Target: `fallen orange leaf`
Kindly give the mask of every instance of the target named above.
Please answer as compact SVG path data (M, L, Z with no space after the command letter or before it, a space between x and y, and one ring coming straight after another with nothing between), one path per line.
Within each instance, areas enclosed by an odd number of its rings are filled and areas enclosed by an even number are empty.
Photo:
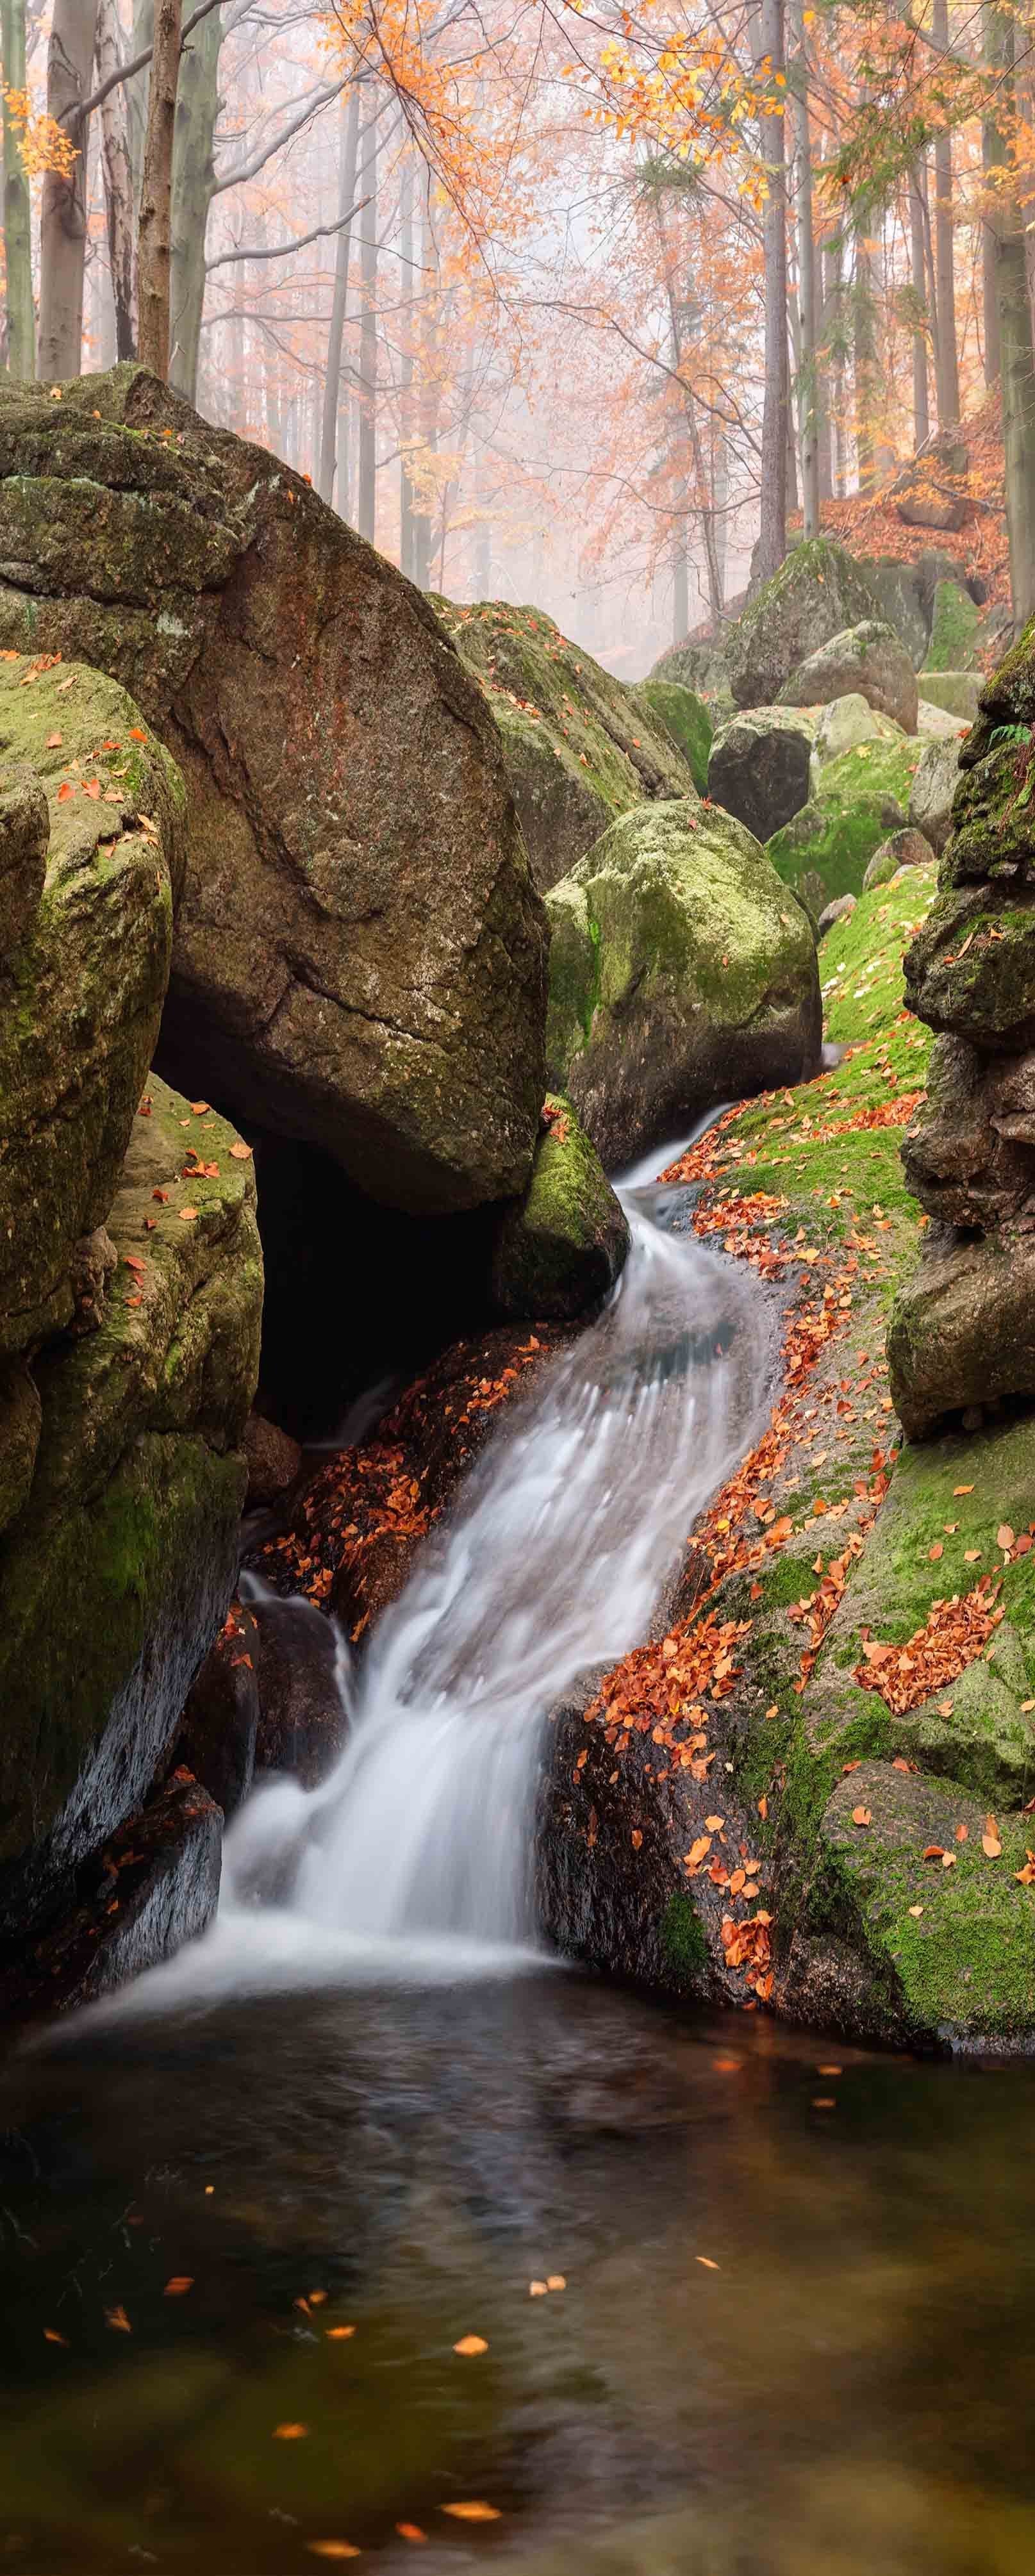
M463 2337L454 2344L453 2349L456 2354L466 2357L470 2357L484 2353L488 2350L488 2345L486 2340L475 2334L470 2334Z

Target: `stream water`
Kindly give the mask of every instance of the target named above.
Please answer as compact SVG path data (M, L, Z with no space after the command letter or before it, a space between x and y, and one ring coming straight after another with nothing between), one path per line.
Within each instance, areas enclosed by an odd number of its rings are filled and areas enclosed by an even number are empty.
M1028 2153L1035 2071L919 2066L833 2049L740 2015L717 2029L606 1988L541 1956L530 1895L529 1816L546 1707L585 1664L638 1640L694 1511L748 1442L766 1399L774 1320L752 1282L706 1253L685 1230L686 1194L646 1188L626 1180L634 1250L609 1308L511 1413L473 1473L445 1534L381 1626L357 1675L338 1659L352 1727L340 1766L315 1793L285 1782L256 1794L228 1837L224 1902L212 1933L124 1997L10 2058L0 2077L0 2234L5 2266L0 2564L47 2576L151 2566L215 2576L270 2576L367 2554L392 2575L415 2552L442 2574L493 2559L534 2575L744 2576L1018 2576L1031 2565L1027 2427L1035 2431L1035 2342Z

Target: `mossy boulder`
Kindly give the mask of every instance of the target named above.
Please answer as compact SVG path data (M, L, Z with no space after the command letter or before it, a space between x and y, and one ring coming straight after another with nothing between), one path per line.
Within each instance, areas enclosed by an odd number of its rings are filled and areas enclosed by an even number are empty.
M542 610L500 602L443 607L443 620L466 667L478 681L498 728L507 772L537 884L544 893L580 859L612 819L646 797L682 797L691 791L690 766L666 721L609 674L582 648L570 641Z
M822 768L848 751L875 740L893 742L903 739L901 727L872 707L859 691L849 691L824 705L815 725L814 756L818 767Z
M927 655L930 635L930 588L919 565L888 555L856 558L858 570L876 600L876 612L897 634L908 650L914 669L919 670Z
M860 894L868 861L890 832L905 828L914 775L920 756L919 747L901 736L889 741L863 741L820 768L812 796L796 817L768 842L767 853L780 876L802 894L816 913L845 892Z
M881 844L868 864L863 883L863 893L890 881L902 867L931 865L936 857L932 847L923 834L909 826L891 835Z
M897 1295L888 1335L888 1357L894 1401L904 1429L913 1440L924 1440L945 1419L1005 1397L1026 1398L1035 1393L1035 1245L1021 1223L1000 1225L981 1238L933 1246Z
M806 912L783 890L762 849L741 824L715 810L688 803L637 807L613 826L548 900L553 932L548 1040L551 1082L569 1095L606 1166L612 1170L695 1118L712 1103L797 1078L818 1061L821 1017L814 937Z
M53 1338L33 1363L41 1417L29 1491L0 1541L0 1930L10 1940L64 1891L75 1868L140 1802L171 1741L190 1680L223 1618L237 1566L237 1525L247 1479L240 1444L257 1377L262 1284L252 1160L230 1127L210 1113L199 1114L153 1077L134 1121L120 1185L106 1220L117 1262L97 1328L77 1338Z
M964 584L951 578L939 580L934 591L930 641L923 667L923 683L933 674L960 674L977 669L977 638L980 616L979 608ZM935 696L934 703L946 703Z
M687 639L671 646L662 653L650 672L649 680L676 684L687 688L704 700L716 721L732 708L732 699L724 648L726 639L724 634L702 642Z
M942 892L906 956L906 990L909 1007L932 1029L952 1032L985 1052L1012 1054L1035 1045L1035 886L1027 893L992 884Z
M805 711L776 708L753 708L734 715L714 736L709 760L707 784L710 800L744 824L757 840L765 842L808 802L815 722Z
M958 740L928 742L924 746L911 783L908 802L908 817L911 826L923 833L938 854L944 850L952 828L954 801L960 778L960 749Z
M0 950L0 1353L23 1350L74 1316L80 1258L76 1247L101 1224L111 1203L143 1081L154 1050L169 973L174 892L183 881L185 796L175 767L120 687L82 664L48 665L15 656L0 660L0 913L7 935Z
M630 1242L626 1216L569 1101L551 1094L544 1105L544 1129L537 1146L531 1178L523 1197L504 1217L495 1241L491 1277L493 1298L506 1319L565 1321L577 1318L607 1294L624 1265Z
M918 697L916 677L908 651L889 625L869 617L831 637L804 658L784 684L780 694L781 703L798 707L819 706L853 693L860 695L879 713L887 716L907 734L916 733Z
M808 656L844 630L876 615L876 602L867 582L848 552L832 539L819 538L795 547L777 573L758 590L725 640L724 652L734 700L738 706L769 705L779 700L782 688Z
M672 737L687 763L695 786L702 796L707 790L708 759L713 735L713 719L703 698L692 689L672 679L651 677L634 686L631 692L634 702L646 704L654 720L661 723Z
M974 670L959 670L948 669L941 671L925 671L920 676L921 692L928 707L935 706L948 715L956 717L965 729L976 721L983 684L981 672Z
M0 384L0 645L85 661L125 684L182 769L188 796L188 861L161 1044L169 1075L276 1134L321 1147L368 1195L409 1212L450 1213L520 1191L530 1169L543 1086L546 927L509 792L497 728L429 604L277 458L206 422L141 368L126 366L65 385L57 403L46 386Z

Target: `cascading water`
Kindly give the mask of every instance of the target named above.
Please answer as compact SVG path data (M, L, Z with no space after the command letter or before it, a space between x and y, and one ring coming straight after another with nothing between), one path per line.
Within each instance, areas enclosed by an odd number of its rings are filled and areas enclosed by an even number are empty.
M311 1794L286 1781L258 1792L228 1835L218 1940L235 1937L255 1968L266 1936L278 1957L300 1963L308 1942L325 1968L329 1952L383 1959L394 1944L408 1961L534 1939L531 1828L543 1719L550 1704L588 1664L614 1660L646 1634L657 1593L698 1510L748 1442L764 1396L770 1324L755 1283L706 1251L692 1235L666 1231L675 1193L638 1188L638 1171L622 1191L633 1237L627 1266L609 1306L510 1415L467 1480L446 1529L379 1626L352 1694L350 1741L332 1775Z

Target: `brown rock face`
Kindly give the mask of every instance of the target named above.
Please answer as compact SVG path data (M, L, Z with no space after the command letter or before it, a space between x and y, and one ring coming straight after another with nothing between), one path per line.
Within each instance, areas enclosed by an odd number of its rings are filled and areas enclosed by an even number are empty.
M209 426L141 369L126 367L67 387L59 404L38 388L5 385L0 392L0 643L81 658L125 681L181 767L188 791L189 854L163 1039L166 1069L267 1128L323 1146L365 1192L389 1205L430 1213L473 1206L518 1192L528 1176L543 1086L546 932L487 708L425 600L273 457Z

